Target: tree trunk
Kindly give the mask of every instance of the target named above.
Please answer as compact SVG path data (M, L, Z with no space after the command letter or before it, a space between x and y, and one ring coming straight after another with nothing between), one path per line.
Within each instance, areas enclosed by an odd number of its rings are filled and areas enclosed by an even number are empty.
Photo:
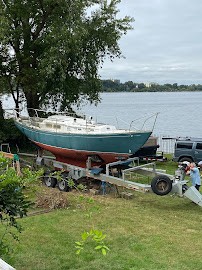
M33 109L39 109L39 95L38 97L37 93L34 92L30 90L31 91L25 91L25 95L27 103L27 109L30 116L36 115L35 114L35 113Z
M2 103L0 99L0 122L4 120L4 112L2 107Z

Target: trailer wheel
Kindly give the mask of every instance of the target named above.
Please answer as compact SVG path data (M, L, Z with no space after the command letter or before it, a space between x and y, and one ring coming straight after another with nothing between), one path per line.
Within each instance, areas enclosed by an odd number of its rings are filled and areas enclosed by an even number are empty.
M69 174L67 172L63 172L61 176L63 178L59 181L58 182L58 188L60 191L64 191L65 192L69 191L70 188L67 181L68 177Z
M57 180L48 173L46 174L45 174L44 178L44 182L47 187L51 187L54 188L56 186L57 182Z
M66 192L70 189L68 185L67 180L63 179L65 180L58 181L58 188L61 192L62 191Z
M171 191L172 187L172 182L168 176L162 175L158 175L154 177L151 182L151 187L153 192L158 195L162 196L166 195Z

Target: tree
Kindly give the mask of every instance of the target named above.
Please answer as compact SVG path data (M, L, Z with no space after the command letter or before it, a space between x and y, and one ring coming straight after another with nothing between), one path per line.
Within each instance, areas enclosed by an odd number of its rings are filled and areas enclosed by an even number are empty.
M130 90L134 89L134 83L132 81L128 81L126 82L125 83L125 87L126 91L132 91Z
M99 100L99 92L101 89L101 84L99 78L98 69L103 63L106 57L112 58L121 56L121 51L118 42L123 34L126 34L129 29L132 29L131 24L133 19L127 16L121 19L117 17L118 11L117 6L121 0L102 1L92 0L31 0L27 1L17 0L0 0L0 78L4 85L4 90L12 94L18 109L22 95L26 95L27 107L37 108L41 105L48 104L57 104L60 100L62 109L69 107L73 103L78 103L83 96L92 102Z
M2 103L0 99L0 124L2 122L3 116L3 112Z
M145 84L143 83L139 83L138 85L138 89L142 89L145 88Z

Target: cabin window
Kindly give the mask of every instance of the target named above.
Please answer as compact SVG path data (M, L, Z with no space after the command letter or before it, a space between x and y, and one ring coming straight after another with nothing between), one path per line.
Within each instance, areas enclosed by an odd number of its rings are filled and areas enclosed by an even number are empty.
M60 129L62 127L59 125L55 124L54 123L53 128Z
M52 124L48 123L46 123L46 127L51 128L52 128Z

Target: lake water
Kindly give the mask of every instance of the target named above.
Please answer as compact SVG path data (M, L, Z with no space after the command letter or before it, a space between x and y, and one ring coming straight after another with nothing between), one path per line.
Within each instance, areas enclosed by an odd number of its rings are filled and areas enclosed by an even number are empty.
M153 133L157 135L172 136L179 136L202 137L202 126L200 122L200 114L202 114L202 92L167 92L159 93L155 92L149 93L101 93L102 102L97 107L88 105L83 107L81 111L93 116L104 122L115 123L112 119L116 117L125 121L130 125L131 121L140 117L147 116L152 114L159 113L156 122ZM141 118L140 124L144 122Z
M127 93L102 93L101 96L102 101L97 107L93 105L86 105L81 108L80 111L88 115L93 116L97 121L117 125L120 127L129 127L131 122L136 119L141 118L133 123L133 127L141 128L142 125L145 119L155 113L159 113L154 128L153 134L158 135L170 136L172 137L181 136L202 137L202 126L200 122L200 114L202 114L202 92L170 92L156 93L158 92L150 93ZM14 106L11 98L3 98L3 108L10 108ZM151 127L154 122L154 117L147 121L145 127Z

